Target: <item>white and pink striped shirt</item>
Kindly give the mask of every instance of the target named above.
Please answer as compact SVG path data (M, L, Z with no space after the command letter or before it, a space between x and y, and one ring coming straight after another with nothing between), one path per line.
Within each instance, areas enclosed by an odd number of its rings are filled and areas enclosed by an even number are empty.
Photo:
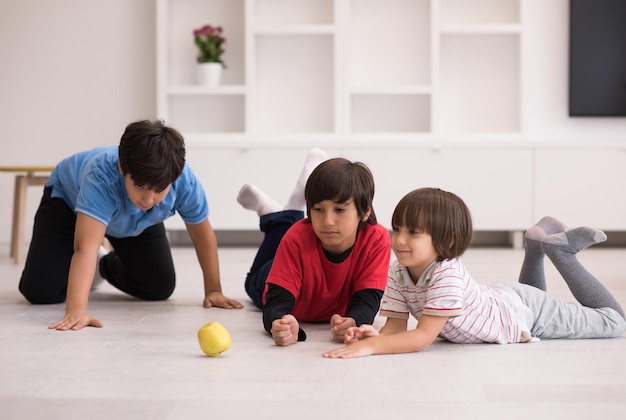
M440 337L455 343L512 343L529 340L530 336L526 315L528 310L517 293L505 285L497 286L488 286L480 285L472 278L459 258L432 263L424 272L415 284L411 279L407 269L396 261L391 262L386 288L382 299L380 314L387 317L405 319L411 314L419 321L420 315L446 316L450 317L440 333Z

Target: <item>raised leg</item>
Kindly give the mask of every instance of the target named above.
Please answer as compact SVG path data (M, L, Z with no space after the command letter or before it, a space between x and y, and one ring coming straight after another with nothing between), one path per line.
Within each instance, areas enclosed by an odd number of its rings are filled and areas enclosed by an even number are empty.
M530 285L545 291L546 287L544 265L544 252L541 246L543 239L548 235L563 232L568 228L565 225L556 219L551 217L544 217L538 223L527 230L524 241L525 255L520 272L519 281L521 283Z
M610 292L586 269L582 265L577 258L576 253L594 244L604 242L607 238L603 231L587 227L580 227L566 231L546 236L542 243L542 249L553 263L566 282L571 292L578 302L584 306L592 308L612 308L624 317L624 312L622 308Z

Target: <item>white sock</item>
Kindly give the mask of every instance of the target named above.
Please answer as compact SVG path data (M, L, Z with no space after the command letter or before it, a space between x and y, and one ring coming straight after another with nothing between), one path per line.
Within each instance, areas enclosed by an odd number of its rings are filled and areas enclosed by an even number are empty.
M326 153L322 150L318 148L313 148L308 152L305 164L297 181L296 185L285 206L285 209L294 210L304 210L306 207L306 203L304 195L304 192L307 180L311 173L319 164L328 159Z
M245 184L240 190L237 197L237 202L247 209L256 211L259 216L284 210L282 206L272 198L252 184Z

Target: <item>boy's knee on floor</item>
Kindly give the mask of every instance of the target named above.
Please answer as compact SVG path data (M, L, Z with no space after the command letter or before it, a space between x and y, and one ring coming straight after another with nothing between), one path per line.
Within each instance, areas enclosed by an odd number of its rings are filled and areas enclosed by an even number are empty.
M154 301L161 301L166 300L171 297L175 289L175 277L170 279L163 279L162 281L158 282L151 289L143 291L141 298L145 300Z
M144 300L153 301L163 301L169 299L173 293L174 289L174 288L169 289L171 290L164 290L153 292L150 293L143 297Z
M24 290L20 287L20 292L29 303L34 304L55 304L62 303L66 300L66 295L64 292L62 295L54 297L47 294L39 293L36 291L32 291Z

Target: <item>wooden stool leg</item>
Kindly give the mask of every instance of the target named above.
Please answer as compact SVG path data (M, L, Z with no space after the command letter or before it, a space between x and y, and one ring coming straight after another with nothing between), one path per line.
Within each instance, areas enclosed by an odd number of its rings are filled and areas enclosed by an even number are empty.
M22 251L24 239L24 224L26 204L26 198L28 182L27 177L23 175L17 175L15 179L14 202L12 228L11 251L11 257L13 257L15 264L19 264L21 261Z

